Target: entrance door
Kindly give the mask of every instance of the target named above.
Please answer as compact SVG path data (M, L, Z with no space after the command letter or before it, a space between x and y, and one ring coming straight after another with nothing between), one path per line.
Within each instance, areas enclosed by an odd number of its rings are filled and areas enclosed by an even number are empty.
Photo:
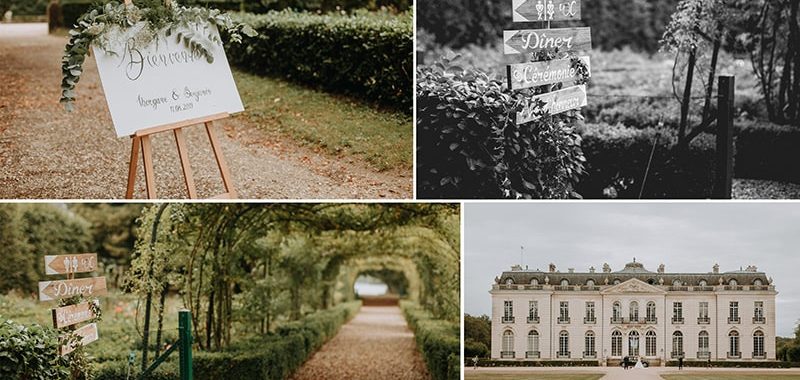
M639 346L640 337L638 331L630 331L628 338L628 355L633 359L639 356Z

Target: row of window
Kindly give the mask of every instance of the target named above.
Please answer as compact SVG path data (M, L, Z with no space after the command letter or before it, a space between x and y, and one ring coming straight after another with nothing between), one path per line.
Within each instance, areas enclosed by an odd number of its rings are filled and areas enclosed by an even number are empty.
M701 301L698 308L698 324L710 324L709 309L709 302ZM753 323L765 323L764 305L763 301L754 301ZM728 323L740 323L739 306L739 301L730 301L729 306L729 312ZM683 302L673 302L673 309L672 324L684 323L683 310ZM560 301L558 323L570 323L569 306L569 301ZM585 301L585 308L584 323L595 323L595 301ZM623 316L621 302L613 302L611 323L621 323L626 322ZM529 301L528 314L528 323L539 323L538 301ZM504 313L502 323L514 323L513 302L507 299L504 303ZM629 303L628 322L640 322L639 305L635 300ZM655 302L651 301L646 304L646 312L644 322L651 323L657 323Z
M514 334L510 329L503 332L501 358L515 358ZM540 358L539 341L539 333L535 329L528 332L526 358ZM756 359L766 358L764 342L764 333L757 329L753 334L753 350L752 357ZM729 349L727 354L729 358L741 358L740 337L738 331L731 331L728 337ZM644 356L653 357L657 355L657 335L655 331L651 330L645 333ZM710 358L709 343L709 333L702 330L698 335L698 346L697 359ZM671 358L684 357L683 339L685 335L680 331L675 331L672 336ZM558 341L557 358L570 358L569 333L565 331L560 331ZM584 345L583 358L596 358L595 332L589 330L584 337ZM611 357L623 357L623 334L616 329L611 336ZM635 357L640 356L640 334L636 331L631 331L628 335L628 345L627 356Z
M672 285L676 287L685 286L681 280L677 279L674 280ZM590 287L596 286L595 280L590 279L586 281L585 286ZM739 286L737 279L731 279L727 282L729 286ZM560 286L570 286L569 280L565 279L561 279ZM534 278L530 280L530 285L540 285L539 279ZM758 286L764 285L761 279L756 279L753 281L753 285ZM703 286L708 286L708 282L704 279L698 282L698 286L705 287ZM514 285L514 280L510 277L506 279L505 284L510 285ZM622 280L616 279L612 281L614 285L620 284ZM652 286L657 282L653 279L647 280Z

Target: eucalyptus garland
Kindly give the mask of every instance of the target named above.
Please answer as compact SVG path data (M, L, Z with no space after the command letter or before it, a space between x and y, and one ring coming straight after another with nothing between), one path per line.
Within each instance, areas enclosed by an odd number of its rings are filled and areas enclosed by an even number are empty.
M212 25L222 32L226 32L232 42L241 44L242 34L252 37L258 33L248 25L234 23L229 16L216 9L178 6L173 3L166 5L160 0L148 0L141 6L112 2L94 7L79 18L74 28L69 32L70 38L66 46L62 62L62 93L60 102L65 104L67 110L71 111L76 98L75 87L83 73L82 66L92 46L98 47L108 54L119 55L110 48L109 32L131 28L143 21L144 25L133 37L137 44L146 44L155 39L162 33L169 38L175 38L177 43L182 43L188 48L203 55L210 64L214 58L211 52L212 44L221 45L222 41L209 29L202 26Z

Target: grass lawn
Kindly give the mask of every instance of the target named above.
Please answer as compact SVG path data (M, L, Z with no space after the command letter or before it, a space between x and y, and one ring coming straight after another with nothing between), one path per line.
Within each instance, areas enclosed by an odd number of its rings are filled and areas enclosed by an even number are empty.
M667 374L660 376L666 380L748 380L752 379L765 380L781 380L800 379L800 375L796 374L775 374L755 372L751 373L728 373L728 374L716 372L712 374Z
M332 155L350 156L366 161L372 166L381 171L393 169L411 169L413 160L413 129L411 116L395 111L381 110L353 99L314 90L278 79L258 76L234 69L233 74L246 109L243 117L276 136L288 136L314 148L319 148Z
M543 373L538 372L534 374L520 374L481 372L477 373L466 371L464 379L477 380L489 379L496 380L597 380L603 377L603 374L594 374L590 373L580 374L569 374L552 372L550 373L545 372Z

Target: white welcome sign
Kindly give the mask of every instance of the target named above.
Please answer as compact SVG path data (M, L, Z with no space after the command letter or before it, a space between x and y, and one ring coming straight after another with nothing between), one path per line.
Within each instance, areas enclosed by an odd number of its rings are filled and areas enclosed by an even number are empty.
M167 37L163 32L156 38L145 44L136 41L133 37L146 24L140 23L133 27L110 33L108 37L110 54L95 46L94 51L101 80L116 132L118 137L129 136L142 129L223 113L234 113L243 111L243 106L222 46L217 44L209 44L205 47L210 50L214 58L210 64L202 53L191 49L178 42L175 36ZM218 37L218 30L209 24L208 30Z

